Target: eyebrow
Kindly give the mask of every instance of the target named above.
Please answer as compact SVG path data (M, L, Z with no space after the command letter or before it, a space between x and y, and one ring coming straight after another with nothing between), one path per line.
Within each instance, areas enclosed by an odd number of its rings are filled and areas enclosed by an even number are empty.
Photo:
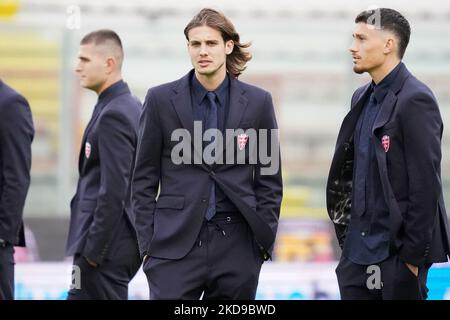
M213 39L209 40L205 40L204 42L208 43L209 44L214 44L219 43L219 40ZM203 42L199 40L190 40L189 43L193 44L197 44Z
M363 38L368 37L364 34L360 33L353 33L352 36L354 38Z

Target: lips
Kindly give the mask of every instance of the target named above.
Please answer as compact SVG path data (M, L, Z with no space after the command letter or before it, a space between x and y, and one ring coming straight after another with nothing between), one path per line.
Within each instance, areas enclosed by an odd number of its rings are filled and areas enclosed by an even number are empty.
M204 67L208 66L211 62L212 64L212 61L205 60L201 60L198 62L199 66Z

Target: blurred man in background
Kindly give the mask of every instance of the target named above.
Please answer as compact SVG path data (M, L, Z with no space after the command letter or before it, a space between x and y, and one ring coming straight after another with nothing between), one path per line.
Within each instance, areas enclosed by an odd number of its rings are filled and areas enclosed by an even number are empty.
M225 150L219 141L226 129L252 129L259 132L265 130L270 135L277 127L271 95L265 91L237 80L251 56L245 49L250 45L240 43L239 35L232 24L223 14L211 9L202 9L191 21L184 30L188 49L194 69L179 80L150 89L147 95L141 120L140 144L133 183L133 203L136 214L140 252L144 260L144 269L149 283L151 299L199 299L203 294L203 299L254 299L262 263L270 257L277 229L282 195L281 166L277 166L272 174L264 174L264 167L259 156L255 164L249 164L249 145L254 143L245 132L224 143ZM183 163L174 160L173 148L176 144L171 136L179 130L193 138L187 138L187 147L182 151ZM216 133L206 144L206 134L203 142L195 140L194 128L209 129ZM220 155L230 154L235 157L239 152L246 154L245 163L237 164L235 158L225 164L219 160ZM272 162L279 163L279 147L271 149ZM271 145L271 136L264 142ZM267 149L265 145L259 144L260 149ZM195 150L191 153L192 141ZM206 151L213 146L212 152Z
M14 246L25 247L24 226L22 218L24 206L30 182L31 156L31 146L34 135L34 129L31 110L26 99L0 80L0 300L10 300L14 298Z
M366 72L371 76L372 81L354 92L351 102L351 110L344 120L339 135L327 183L327 205L329 214L335 225L339 242L343 251L336 271L342 299L426 299L428 290L426 284L428 271L433 262L446 262L450 251L448 224L443 198L440 171L443 125L436 99L430 89L412 75L401 61L410 38L410 24L398 11L382 8L360 13L355 20L356 25L350 50L353 58L353 70L359 74Z
M139 268L140 262L133 214L129 207L130 203L130 184L133 168L137 143L137 131L141 106L140 102L132 96L127 84L122 80L121 69L124 57L121 40L115 32L110 30L100 30L88 34L82 39L79 54L79 61L76 67L81 86L96 92L98 96L98 101L83 136L79 158L79 179L76 193L71 202L71 218L66 250L68 256L74 255L73 265L79 268L81 279L81 287L73 287L69 292L68 299L128 299L128 284Z

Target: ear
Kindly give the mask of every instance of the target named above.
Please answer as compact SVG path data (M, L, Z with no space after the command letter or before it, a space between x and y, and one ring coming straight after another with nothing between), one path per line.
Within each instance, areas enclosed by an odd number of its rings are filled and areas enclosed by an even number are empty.
M115 58L113 57L108 57L105 62L105 66L106 72L108 75L112 73L115 70L117 62Z
M225 44L225 51L226 55L227 55L231 54L234 48L234 41L232 40L228 40Z
M394 38L390 37L386 39L386 41L383 52L385 53L383 54L390 54L391 52L395 52L397 46L397 42Z

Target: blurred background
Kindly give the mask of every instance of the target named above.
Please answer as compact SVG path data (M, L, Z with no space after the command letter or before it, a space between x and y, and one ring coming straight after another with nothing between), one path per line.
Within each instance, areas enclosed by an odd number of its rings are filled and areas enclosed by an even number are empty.
M0 0L0 78L25 96L31 104L36 132L33 148L32 180L24 213L27 230L28 249L17 248L16 295L18 299L62 299L70 282L70 262L63 256L69 220L69 202L75 191L78 176L77 165L81 137L97 99L93 92L80 88L73 71L76 62L80 39L88 32L102 28L111 28L121 36L125 53L123 76L133 92L142 102L149 87L180 78L191 69L183 29L192 17L204 6L221 10L231 19L244 42L251 41L253 58L240 79L270 91L274 100L281 137L284 185L284 194L280 224L273 261L263 266L258 294L259 299L334 299L339 297L334 270L340 252L325 207L325 184L339 127L350 106L350 98L356 88L369 80L368 75L354 75L349 49L355 16L372 5L394 8L406 16L412 27L411 39L404 60L409 70L432 89L439 103L444 125L450 124L450 2L442 0L386 1L345 0L341 1L235 0L219 1L129 0L125 1L73 0ZM433 299L450 299L450 270L446 264L432 268L429 284ZM443 140L442 174L446 204L450 204L450 130L446 127ZM148 285L140 272L133 282L130 294L132 298L146 298Z

